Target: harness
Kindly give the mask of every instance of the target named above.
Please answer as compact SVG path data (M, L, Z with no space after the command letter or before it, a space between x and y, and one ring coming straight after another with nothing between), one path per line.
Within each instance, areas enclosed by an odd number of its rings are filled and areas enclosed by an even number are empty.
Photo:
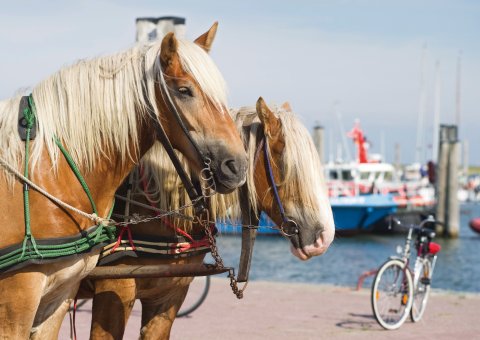
M0 250L0 272L6 272L18 269L32 263L44 263L53 261L60 257L73 256L82 253L88 252L95 248L103 246L106 242L114 238L115 227L103 224L103 219L99 219L100 222L75 236L60 238L36 240L31 231L30 201L29 198L29 163L30 141L35 138L36 124L36 110L32 95L22 97L20 102L19 123L18 127L21 138L25 141L25 154L23 178L27 180L24 181L23 190L25 234L23 242L10 246ZM55 138L55 142L65 158L70 168L80 183L90 202L93 214L97 215L98 213L89 189L75 162L57 138Z
M196 188L187 174L180 161L165 131L162 126L158 117L156 117L152 104L148 98L148 96L145 96L145 100L147 107L147 111L154 123L157 138L164 147L176 170L180 178L197 213L203 212L206 208L206 203L201 188ZM213 175L210 169L211 160L203 154L197 142L195 141L185 125L171 97L162 71L160 74L160 80L159 82L165 96L165 102L168 108L173 115L176 121L194 149L205 167L202 171L202 175L212 179ZM146 84L146 78L147 74L145 74L144 79Z
M109 244L102 249L99 260L98 265L102 266L124 257L170 259L176 259L194 256L210 252L210 243L205 231L189 234L171 223L167 218L160 218L163 224L174 231L176 235L166 236L138 235L133 236L129 224L123 226L119 233L116 241ZM152 198L148 195L147 182L143 179L142 182L144 194L149 204L144 204L130 199L135 171L133 170L127 179L116 192L116 197L120 198L125 204L122 215L113 214L116 216L123 216L126 220L130 212L130 203L153 211L157 217L162 213L156 206ZM143 168L140 165L139 174L143 178ZM118 212L122 209L121 204L116 207L115 211ZM215 227L211 224L214 234L217 232Z
M248 282L249 275L253 254L253 249L257 233L257 226L259 222L259 211L255 212L251 206L249 198L247 185L245 184L240 189L240 201L242 213L242 240L241 253L239 263L239 270L237 278L237 282ZM257 135L257 140L260 139L255 153L253 166L256 167L261 151L264 155L265 168L268 181L273 190L274 198L280 212L282 219L282 223L279 229L280 233L286 237L291 237L298 233L298 227L295 221L287 217L277 189L277 184L276 184L270 159L270 155L268 139L262 128L260 135Z
M19 135L25 143L25 150L24 171L23 175L0 158L0 164L23 181L23 191L25 230L25 236L23 242L0 250L0 273L20 268L31 263L43 263L55 260L56 258L74 255L91 251L94 248L99 247L115 239L116 227L110 223L103 223L109 220L112 210L106 219L98 218L98 213L89 189L85 181L73 159L57 138L54 140L82 187L90 202L93 213L89 215L60 201L37 186L29 180L29 162L30 140L34 139L36 134L36 109L31 93L28 97L22 97L20 103L18 127ZM94 226L76 236L41 240L37 241L31 233L29 190L30 185L44 195L63 206L75 211L88 218L99 222ZM205 202L201 190L196 190L182 166L158 118L149 100L146 100L148 112L153 120L157 137L164 146L172 161L180 177L197 212L205 211ZM162 89L167 97L166 103L178 123L205 166L205 176L213 176L210 169L210 160L203 155L200 148L187 129L174 105L163 77L163 72L160 72ZM146 83L146 73L143 79Z

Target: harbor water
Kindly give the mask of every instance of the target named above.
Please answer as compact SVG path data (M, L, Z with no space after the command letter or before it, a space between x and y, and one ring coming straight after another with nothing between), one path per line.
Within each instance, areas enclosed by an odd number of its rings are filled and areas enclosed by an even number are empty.
M290 253L288 240L280 236L259 236L256 241L254 251L254 256L249 280L260 280L286 282L314 283L325 283L337 285L355 287L359 276L366 271L378 268L390 256L396 254L397 245L404 245L405 235L359 235L354 237L337 237L326 254L303 262L299 260ZM473 232L467 225L471 218L480 217L480 203L468 203L461 206L461 220L460 237L456 239L445 239L438 237L434 240L441 245L442 249L439 254L432 282L432 288L457 291L480 292L480 235ZM224 260L226 266L238 267L241 242L240 235L219 235L218 240L219 251ZM370 287L372 280L372 276L365 280L363 287Z

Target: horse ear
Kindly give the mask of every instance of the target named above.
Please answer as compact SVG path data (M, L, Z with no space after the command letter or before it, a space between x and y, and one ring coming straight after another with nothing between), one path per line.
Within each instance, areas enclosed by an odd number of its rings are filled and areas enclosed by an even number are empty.
M208 31L203 34L197 38L194 42L201 47L208 53L209 53L215 37L216 35L217 30L218 26L218 22L215 22Z
M292 110L291 106L289 102L284 102L281 106L282 109L288 112L292 112Z
M262 97L259 97L256 104L256 111L263 126L266 137L267 136L270 138L276 135L280 131L281 127L280 121L275 115L268 107Z
M174 58L177 54L178 44L177 40L175 37L173 32L168 32L165 36L162 41L161 46L160 57L161 65L165 68L169 66L172 62Z

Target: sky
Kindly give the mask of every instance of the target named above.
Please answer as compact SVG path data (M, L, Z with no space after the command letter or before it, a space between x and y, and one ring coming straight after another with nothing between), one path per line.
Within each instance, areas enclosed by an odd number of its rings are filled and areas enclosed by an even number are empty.
M480 122L480 2L463 0L382 1L343 0L333 1L283 0L201 1L116 1L112 0L60 1L20 1L0 1L0 101L31 87L58 69L75 61L124 50L132 46L135 39L135 21L136 17L179 16L186 18L187 38L194 39L218 20L219 27L211 55L228 83L230 107L254 105L260 95L271 104L288 101L295 112L310 130L319 123L325 130L325 162L336 155L344 131L353 127L355 119L359 120L371 145L370 152L384 152L387 161L394 161L394 145L399 143L401 163L415 162L415 149L421 92L425 99L423 137L425 141L420 160L426 161L432 158L434 95L435 83L440 85L440 123L451 124L455 123L457 62L461 52L461 101L459 139L468 143L470 164L480 165ZM438 61L440 82L436 82L435 65ZM354 154L353 141L347 140L350 153ZM423 93L420 86L422 72L424 76Z

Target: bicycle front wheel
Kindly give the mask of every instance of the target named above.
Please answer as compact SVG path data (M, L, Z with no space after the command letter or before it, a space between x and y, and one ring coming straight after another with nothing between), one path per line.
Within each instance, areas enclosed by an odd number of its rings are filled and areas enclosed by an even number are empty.
M371 296L371 303L374 315L378 323L384 328L388 330L393 330L399 328L405 321L408 315L412 305L413 289L412 277L410 272L405 263L399 260L389 260L381 266L373 282Z
M418 322L422 317L425 311L430 291L430 283L432 274L430 261L428 258L424 258L421 262L421 267L418 273L414 273L420 276L415 278L415 284L414 295L412 303L412 307L410 313L411 320L414 322Z
M190 285L187 295L180 309L177 314L177 317L183 317L188 315L197 309L203 303L207 296L209 291L211 278L208 276L201 276L195 278Z

